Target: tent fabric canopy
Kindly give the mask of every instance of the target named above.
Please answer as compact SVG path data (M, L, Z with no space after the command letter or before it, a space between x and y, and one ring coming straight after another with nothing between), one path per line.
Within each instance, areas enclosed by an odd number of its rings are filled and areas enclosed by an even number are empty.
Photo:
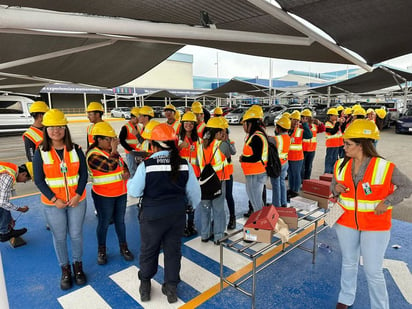
M398 77L401 77L407 80L407 81L412 80L412 73L404 71L383 66L375 68L372 72L367 72L353 78L343 81L325 86L310 89L309 91L324 94L328 94L328 89L330 86L330 94L341 94L346 92L355 93L363 93L367 92L381 89L400 84L404 83L404 80ZM389 72L392 71L393 73Z
M227 82L221 86L212 90L203 93L199 96L214 96L225 95L229 93L240 93L256 97L267 97L269 94L269 88L258 84L255 84L235 79L231 79L231 80Z

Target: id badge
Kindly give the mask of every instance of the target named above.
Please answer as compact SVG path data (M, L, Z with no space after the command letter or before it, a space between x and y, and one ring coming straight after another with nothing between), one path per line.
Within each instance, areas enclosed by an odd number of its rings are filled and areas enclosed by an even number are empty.
M372 193L372 191L369 183L367 181L366 183L362 183L362 187L364 191L365 195L368 195Z
M67 166L65 162L63 160L60 164L60 169L62 173L67 173Z

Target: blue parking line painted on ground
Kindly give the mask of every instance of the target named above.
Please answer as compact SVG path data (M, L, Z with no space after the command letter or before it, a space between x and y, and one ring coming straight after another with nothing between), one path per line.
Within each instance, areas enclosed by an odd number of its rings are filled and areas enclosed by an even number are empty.
M79 289L76 285L71 290L61 291L59 287L60 272L54 252L51 234L46 229L39 194L15 199L16 205L30 205L30 211L18 218L17 227L27 227L28 231L24 238L27 242L25 246L13 249L6 243L0 244L10 308L62 308L57 299ZM318 241L327 244L329 248L319 248L315 264L311 263L311 254L301 250L295 250L277 262L258 274L256 308L331 308L335 306L339 288L340 266L340 251L334 231L330 228L318 234ZM94 214L93 204L89 193L87 213L84 226L84 253L83 257L84 269L88 279L88 283L104 300L111 308L141 308L140 304L109 277L134 265L138 267L138 256L140 240L136 206L128 207L126 214L127 235L129 247L136 256L135 262L127 262L120 256L117 238L114 231L114 227L110 226L107 240L108 250L108 265L100 266L96 264L97 246L95 228L98 221ZM412 230L412 224L394 220L391 240L385 258L406 263L412 265L411 247L412 241L410 237ZM228 287L202 304L199 308L250 308L252 299L232 288ZM200 242L200 238L183 239L182 253L184 257L219 277L219 263L212 258L190 247L189 242L194 240ZM392 275L385 269L391 308L410 308L412 305L406 301ZM357 297L353 308L369 308L369 300L366 279L360 266ZM243 184L235 183L235 194L238 217L247 209L247 199ZM201 294L188 282L182 282L178 289L178 296L182 301L187 302ZM161 284L163 280L163 268L159 266L159 271L153 279ZM235 271L225 266L224 271L226 277ZM400 245L401 249L393 249L391 245ZM245 288L250 288L250 280L245 283ZM308 241L304 246L311 246L312 242Z

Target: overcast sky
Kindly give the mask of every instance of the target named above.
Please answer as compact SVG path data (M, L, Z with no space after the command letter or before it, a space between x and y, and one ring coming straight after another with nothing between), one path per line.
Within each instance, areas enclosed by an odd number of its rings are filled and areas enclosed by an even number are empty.
M193 46L185 46L179 52L193 54L193 75L198 76L217 77L217 75L221 78L246 77L257 77L267 79L269 78L269 58L260 57L238 54L209 48ZM344 70L358 67L349 65L320 63L277 59L272 58L272 78L280 77L286 75L288 70L295 70L319 73L329 72L339 70ZM384 63L403 69L407 69L407 67L412 66L412 53Z

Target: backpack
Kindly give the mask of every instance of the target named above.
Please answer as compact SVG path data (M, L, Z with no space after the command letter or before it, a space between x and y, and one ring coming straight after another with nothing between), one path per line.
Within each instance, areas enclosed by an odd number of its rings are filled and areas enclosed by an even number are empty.
M200 175L199 182L201 190L201 200L212 200L218 197L222 194L222 185L220 180L215 171L210 163L212 160L215 153L217 149L216 149L212 156L210 162L206 164L202 171ZM204 157L204 152L203 155Z
M273 137L269 137L267 138L268 146L268 159L266 169L267 174L269 177L276 178L280 176L282 167L280 161L275 139Z

